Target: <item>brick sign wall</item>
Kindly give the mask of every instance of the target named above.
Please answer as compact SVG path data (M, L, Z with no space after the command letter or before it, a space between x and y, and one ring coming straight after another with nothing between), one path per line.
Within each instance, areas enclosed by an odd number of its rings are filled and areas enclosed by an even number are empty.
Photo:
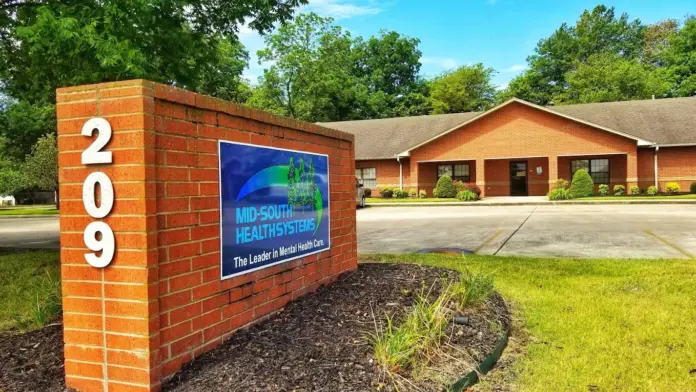
M290 301L333 280L342 273L357 267L354 185L354 139L350 134L258 111L202 95L146 81L138 80L58 89L57 101L60 191L60 217L66 384L83 391L153 391L187 362L219 344L238 329L272 314ZM220 278L220 235L218 139L329 155L330 175L330 250L224 280Z

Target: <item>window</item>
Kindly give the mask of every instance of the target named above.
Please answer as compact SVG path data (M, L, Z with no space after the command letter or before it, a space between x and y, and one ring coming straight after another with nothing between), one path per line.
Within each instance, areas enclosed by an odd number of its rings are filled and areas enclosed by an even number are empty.
M571 179L577 170L584 169L588 171L595 184L609 184L610 179L609 170L609 159L593 159L589 160L586 159L582 160L571 160Z
M356 168L355 174L361 184L366 188L372 189L377 188L376 181L376 168Z
M438 179L442 176L450 176L454 180L465 182L470 182L470 173L468 164L457 164L453 165L438 165Z

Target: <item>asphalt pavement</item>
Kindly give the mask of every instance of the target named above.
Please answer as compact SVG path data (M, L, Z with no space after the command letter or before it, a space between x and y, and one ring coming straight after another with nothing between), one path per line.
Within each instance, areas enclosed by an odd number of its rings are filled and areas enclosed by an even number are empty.
M58 216L39 216L35 217L0 217L0 247L25 248L50 249L59 249L59 223Z
M407 253L434 247L461 248L482 254L596 258L687 258L696 256L696 205L661 205L552 205L530 206L489 206L473 208L453 207L412 207L366 208L357 212L359 253Z

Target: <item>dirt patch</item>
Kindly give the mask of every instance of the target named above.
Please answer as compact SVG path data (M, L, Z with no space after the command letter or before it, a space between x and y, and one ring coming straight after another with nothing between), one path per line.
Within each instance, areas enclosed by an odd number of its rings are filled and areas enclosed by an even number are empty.
M399 321L414 302L414 295L424 287L431 288L430 296L438 296L443 275L456 280L457 272L428 267L406 264L361 264L358 270L341 278L335 283L288 305L282 312L266 321L239 332L217 349L205 354L186 366L164 387L165 391L349 391L394 390L390 382L373 362L373 350L366 337L375 331L375 318L380 325L387 315ZM452 325L447 329L460 354L470 356L472 368L459 370L462 377L491 352L508 321L507 311L503 301L496 294L478 308L469 312L470 325ZM437 387L418 385L411 390L440 391Z
M62 325L53 325L22 334L12 333L0 333L0 385L0 391L6 392L25 391L57 392L68 391L64 386L63 338Z

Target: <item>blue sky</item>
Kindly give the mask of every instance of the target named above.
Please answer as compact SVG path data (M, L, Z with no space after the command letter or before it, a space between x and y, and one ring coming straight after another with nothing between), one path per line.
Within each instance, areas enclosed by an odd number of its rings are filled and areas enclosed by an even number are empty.
M564 22L574 24L583 10L590 9L599 4L616 7L617 15L626 11L631 19L638 18L646 24L669 18L675 18L681 21L687 14L696 12L693 0L618 0L610 2L572 0L329 0L310 0L310 4L304 7L300 12L310 11L336 19L335 23L350 31L355 36L368 37L379 33L381 29L394 30L407 36L419 38L421 42L419 49L423 52L421 73L429 77L458 66L480 62L498 71L493 82L502 88L516 75L525 69L527 56L532 53L539 39L547 37ZM243 27L240 38L252 55L249 68L244 75L253 81L263 72L264 64L258 65L255 55L257 50L263 47L263 39L254 33Z

